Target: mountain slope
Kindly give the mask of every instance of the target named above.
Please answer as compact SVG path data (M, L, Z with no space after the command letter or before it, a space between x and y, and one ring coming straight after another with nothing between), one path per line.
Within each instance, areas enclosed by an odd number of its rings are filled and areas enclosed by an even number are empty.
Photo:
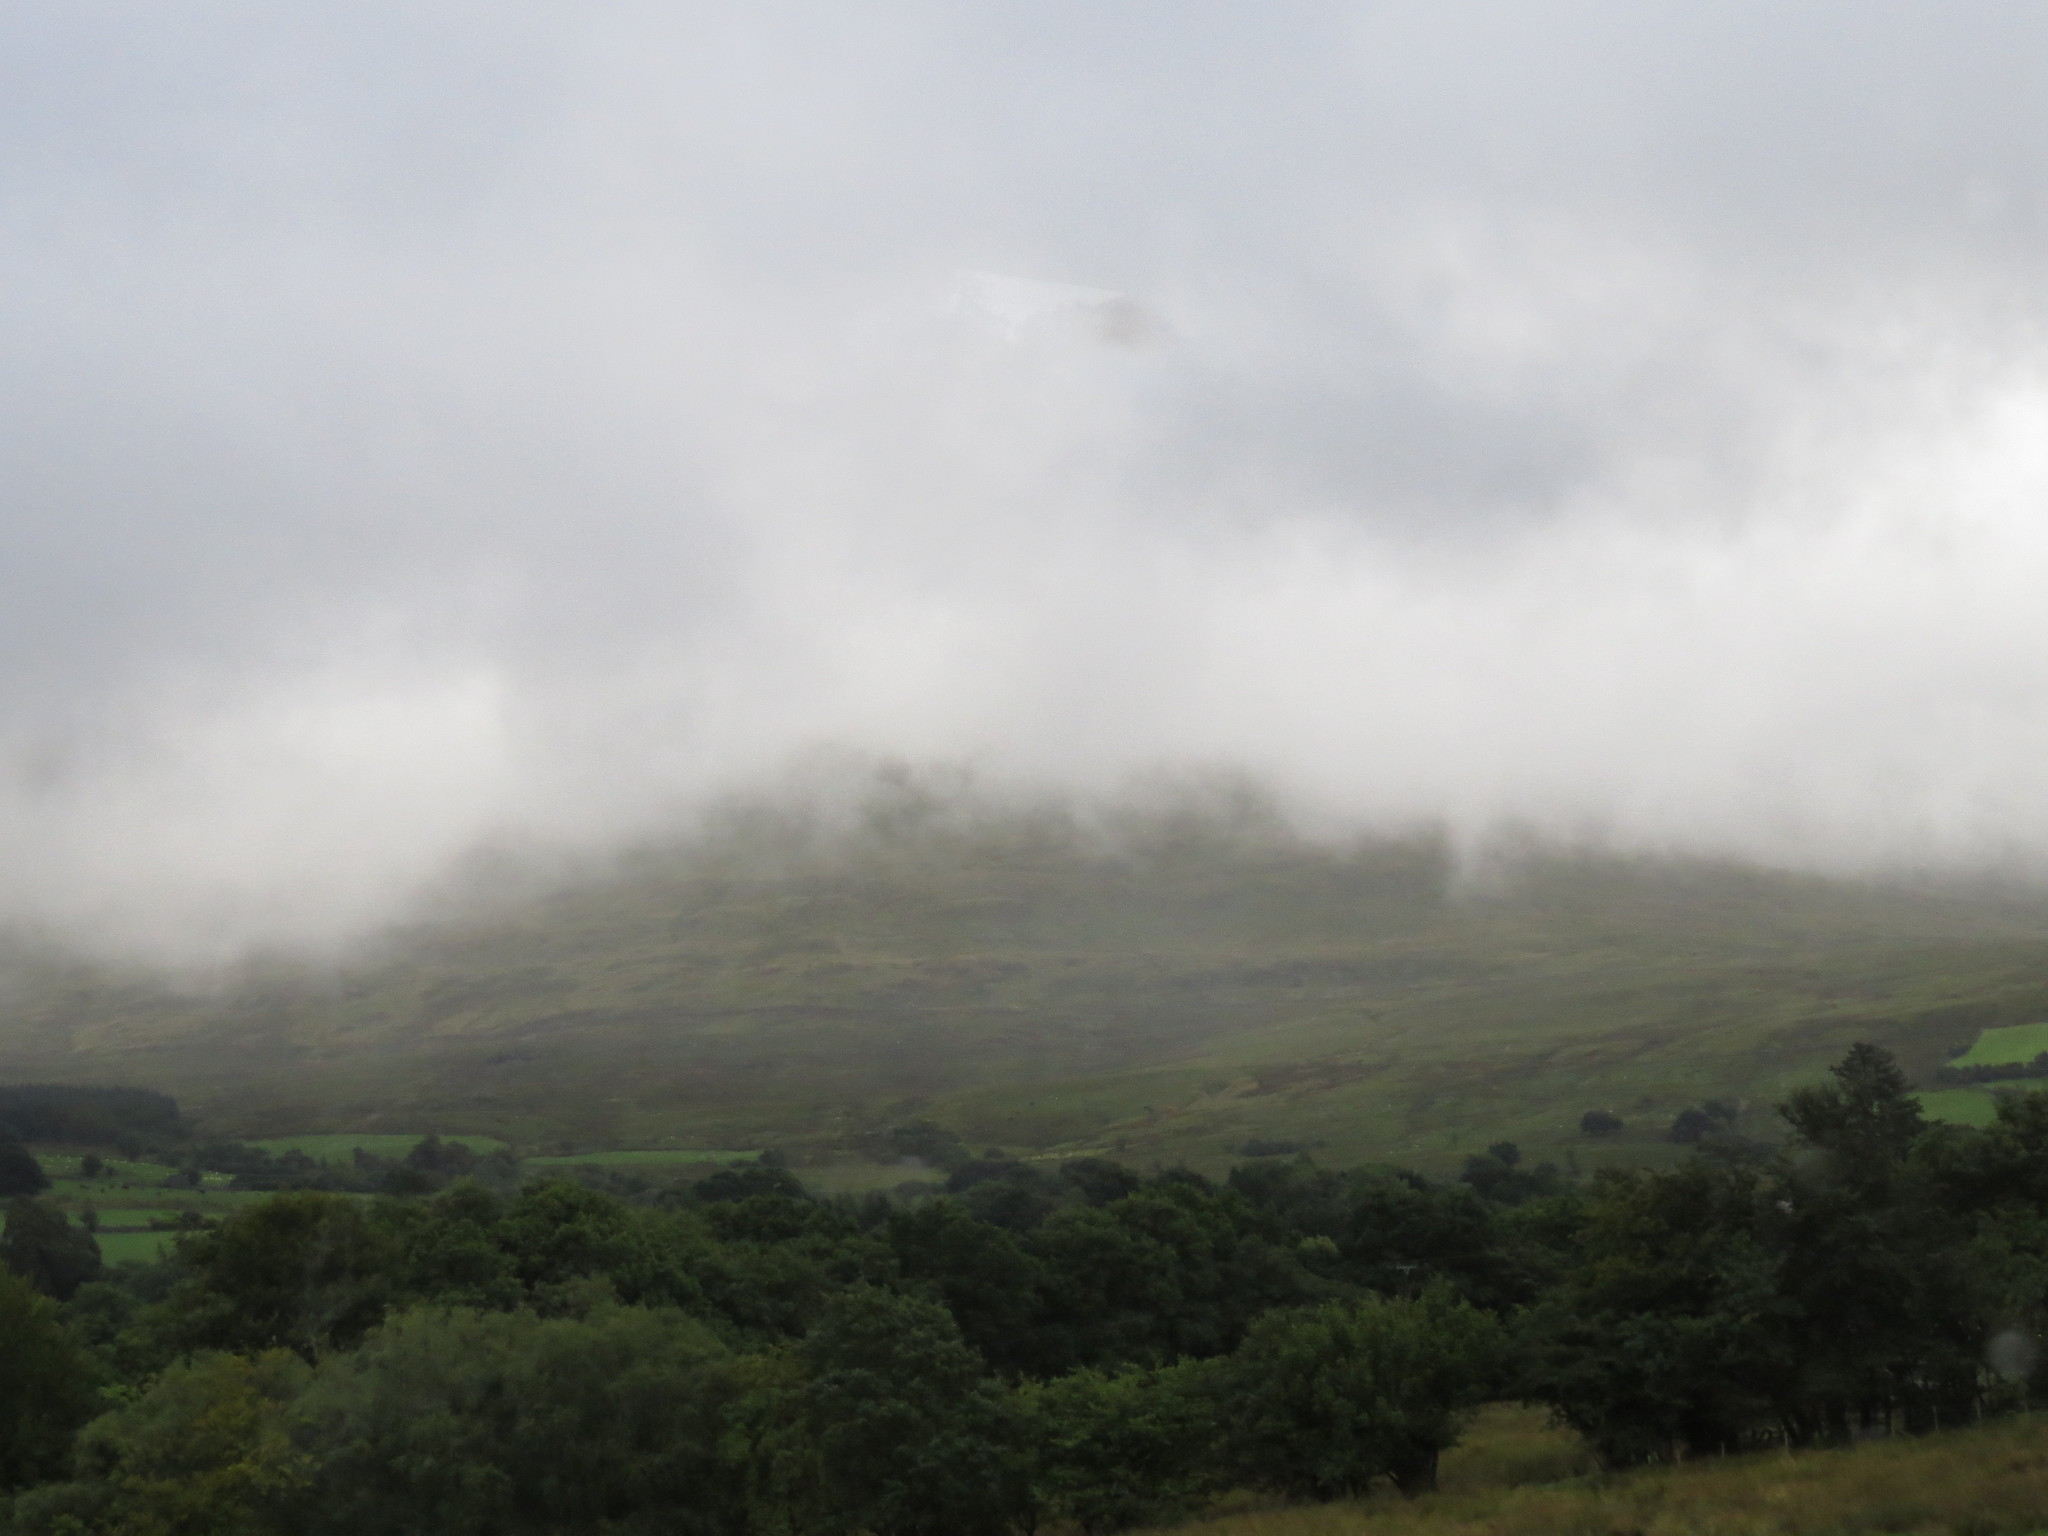
M1429 839L1339 848L1203 825L1117 845L1025 821L949 829L890 828L777 862L696 848L639 854L599 879L397 933L338 972L266 964L210 995L23 952L9 969L0 1075L130 1083L174 1092L211 1132L240 1135L394 1127L495 1133L530 1145L778 1144L824 1151L913 1114L1015 1149L1086 1146L1213 1166L1249 1137L1310 1141L1335 1158L1396 1157L1433 1166L1498 1138L1589 1159L1661 1155L1658 1134L1677 1110L1708 1096L1768 1102L1864 1037L1887 1043L1923 1076L1983 1025L2048 1016L2048 900L2001 893L1899 890L1713 864L1532 856L1482 887L1455 882L1445 850ZM1613 1142L1584 1142L1575 1125L1594 1106L1621 1113L1631 1128ZM1774 1134L1761 1106L1741 1128Z

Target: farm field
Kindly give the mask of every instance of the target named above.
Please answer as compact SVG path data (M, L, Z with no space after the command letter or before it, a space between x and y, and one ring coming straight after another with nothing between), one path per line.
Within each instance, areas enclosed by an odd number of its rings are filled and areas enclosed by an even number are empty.
M176 1239L176 1233L145 1231L127 1232L98 1232L96 1238L103 1263L110 1266L133 1262L146 1264L158 1262L169 1253Z
M2023 1065L2032 1062L2036 1056L2048 1051L2048 1021L1988 1029L1981 1032L1969 1051L1949 1064L1957 1066Z
M1926 1119L1982 1128L1995 1122L1998 1095L1984 1089L1958 1088L1922 1092L1916 1095Z
M882 835L774 862L729 848L652 850L584 883L393 934L338 972L272 963L229 990L189 995L162 981L23 951L1 966L13 997L0 1074L25 1081L126 1081L176 1094L201 1134L344 1158L354 1146L402 1154L417 1137L346 1126L474 1126L473 1148L503 1143L577 1161L656 1148L784 1148L798 1167L845 1163L878 1128L926 1117L980 1146L1221 1168L1251 1140L1292 1139L1328 1162L1397 1161L1442 1174L1496 1139L1583 1169L1676 1160L1665 1134L1678 1112L1709 1097L1741 1103L1740 1133L1772 1141L1782 1129L1770 1107L1864 1038L1889 1048L1925 1083L1963 1040L2048 1015L2048 902L1997 891L1895 888L1719 864L1534 855L1474 881L1430 838L1330 847L1199 821L1115 848L1000 817L962 829ZM1626 1128L1595 1141L1577 1128L1594 1107L1620 1116ZM1939 1113L1979 1113L1980 1100L1933 1098Z
M649 1149L606 1151L569 1155L532 1156L521 1160L526 1167L576 1166L629 1167L686 1166L707 1163L726 1163L750 1160L758 1154L748 1151L714 1150Z

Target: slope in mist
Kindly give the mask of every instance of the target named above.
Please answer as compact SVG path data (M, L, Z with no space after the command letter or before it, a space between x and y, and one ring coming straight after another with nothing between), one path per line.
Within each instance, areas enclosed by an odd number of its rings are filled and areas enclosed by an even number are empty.
M1767 1103L1865 1037L1892 1046L1923 1077L1984 1025L2048 1015L2048 899L1986 889L1885 887L1720 863L1523 848L1490 861L1459 860L1437 835L1329 844L1299 837L1248 795L1081 819L1065 808L962 807L904 779L881 786L847 828L755 808L684 844L644 848L600 873L396 932L341 969L255 962L203 992L24 951L13 971L0 1071L173 1090L214 1134L401 1128L490 1133L537 1145L778 1145L821 1154L846 1150L875 1128L921 1116L1013 1150L1090 1147L1212 1164L1251 1137L1305 1140L1341 1158L1387 1156L1433 1164L1506 1135L1533 1150L1579 1149L1587 1158L1652 1156L1674 1113L1709 1096L1751 1102L1742 1130L1775 1135ZM1600 1106L1631 1121L1620 1140L1579 1147L1578 1116Z

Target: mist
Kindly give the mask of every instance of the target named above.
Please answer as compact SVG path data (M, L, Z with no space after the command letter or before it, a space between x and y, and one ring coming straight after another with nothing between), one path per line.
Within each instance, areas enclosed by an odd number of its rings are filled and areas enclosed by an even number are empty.
M936 763L1024 793L1111 797L1175 772L1245 774L1313 834L1433 825L1470 844L1497 831L1853 873L2048 871L2048 107L2048 12L2002 4L875 4L185 4L26 0L0 16L0 920L174 959L333 943L386 922L477 845L606 849L827 761Z

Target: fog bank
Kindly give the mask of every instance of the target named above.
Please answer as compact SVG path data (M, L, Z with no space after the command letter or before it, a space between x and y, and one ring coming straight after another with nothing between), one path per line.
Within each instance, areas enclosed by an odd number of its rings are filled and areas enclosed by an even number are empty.
M969 766L994 783L1096 796L1188 767L1247 772L1311 831L1442 824L1469 843L1497 829L1837 870L2048 869L2048 96L2048 12L1995 4L1489 4L592 4L150 5L41 0L0 12L0 914L165 956L220 958L251 944L321 944L377 926L479 841L602 849L829 756Z

